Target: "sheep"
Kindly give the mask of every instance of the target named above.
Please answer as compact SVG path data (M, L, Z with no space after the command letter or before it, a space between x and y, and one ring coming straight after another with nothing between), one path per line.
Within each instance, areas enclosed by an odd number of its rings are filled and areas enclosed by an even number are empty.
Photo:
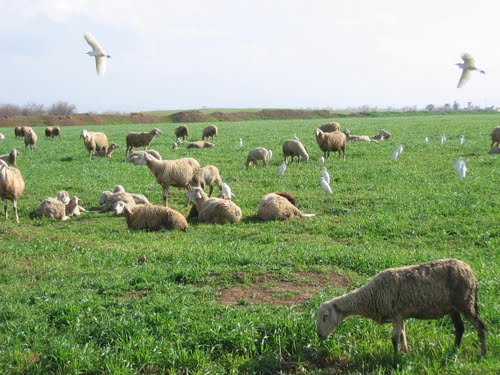
M48 137L54 138L56 136L60 138L61 131L59 127L47 127L45 130L45 136Z
M24 137L25 148L30 147L31 150L34 150L38 139L38 137L34 130L30 128L25 134Z
M209 198L200 186L187 191L186 196L188 199L192 199L196 201L196 209L198 213L198 220L205 222L216 224L235 223L239 222L242 217L242 210L233 202L231 200L213 197Z
M120 146L115 143L113 143L109 145L108 146L101 149L96 152L96 156L102 157L106 157L111 158L112 156L113 151L119 147Z
M217 137L218 131L218 130L217 126L213 125L209 125L203 129L202 135L202 139L204 140L208 140L208 137L211 137L213 141L213 136Z
M222 186L223 182L220 176L218 168L212 165L207 165L200 169L194 181L192 181L195 186L197 181L202 188L205 189L205 186L209 186L209 192L208 196L211 197L213 190L214 183L218 186L219 190L222 190Z
M186 219L182 214L175 210L168 207L153 205L141 205L130 207L123 202L117 202L114 212L117 214L123 213L127 223L128 229L137 230L159 231L178 230L186 231L188 228L188 224Z
M337 122L329 122L322 125L318 127L324 132L327 133L329 132L340 131L340 124Z
M247 168L251 165L256 166L258 160L262 160L264 168L265 167L267 167L269 162L269 154L268 150L262 147L259 147L252 150L248 153L247 159L245 163L245 167Z
M347 129L340 131L346 135L346 140L349 141L353 141L378 143L378 140L368 137L370 136L364 135L352 135L350 131Z
M149 200L145 196L141 194L131 193L126 192L124 188L120 185L117 185L113 192L108 191L102 192L99 201L100 206L101 204L100 211L105 212L113 211L116 206L117 202L123 202L130 207L137 205L146 204L150 204Z
M88 132L87 130L83 129L80 136L84 140L84 144L85 148L89 151L89 157L96 154L100 149L107 148L108 144L107 136L101 132Z
M11 165L16 166L17 158L17 156L19 153L14 147L9 154L0 155L0 160L2 160L6 162L7 164Z
M460 314L469 320L478 332L482 355L486 355L485 325L479 318L477 291L478 282L470 266L462 261L454 259L443 259L405 267L388 269L377 274L365 285L349 293L326 302L320 306L317 318L317 334L322 339L326 339L333 329L340 324L342 320L351 315L358 315L369 318L380 324L391 322L393 324L392 341L395 353L398 353L400 343L403 351L408 352L404 320L409 318L424 319L438 319L449 313L455 328L455 347L460 345L464 327Z
M287 140L283 142L282 146L284 162L288 164L288 158L291 157L291 162L293 162L293 159L296 155L298 164L300 160L308 162L309 156L303 145L300 141L294 140Z
M15 220L16 224L19 224L19 219L17 207L17 202L23 192L25 187L25 183L23 178L19 170L13 167L9 167L5 161L0 160L0 197L2 198L4 206L4 219L7 220L8 219L7 208L7 200L10 200L12 202L13 208L15 215Z
M28 126L19 126L15 127L15 137L19 137L24 138L25 134L32 128Z
M0 133L0 140L4 140L5 139L5 135L2 133Z
M373 140L385 140L390 138L392 134L383 129L381 129L379 133L371 138Z
M126 155L128 155L129 151L131 152L134 147L144 147L144 151L155 136L163 134L162 130L155 128L148 132L143 132L139 133L137 132L133 132L129 133L126 137Z
M262 220L287 220L291 218L298 217L307 217L316 216L313 214L303 214L295 205L291 203L287 196L283 196L284 193L269 193L262 198L259 204L257 211L257 216Z
M496 145L498 148L500 145L500 126L498 126L493 129L491 134L492 142L490 148L492 148Z
M79 206L80 200L77 196L73 196L70 200L68 193L64 191L60 191L55 199L51 197L46 199L40 203L35 212L37 216L46 216L64 221L68 220L72 216L78 216L86 210Z
M196 141L192 142L189 142L186 147L189 148L211 148L215 147L215 144L205 141Z
M137 165L147 165L150 170L155 177L158 183L162 186L164 205L168 206L169 187L172 186L184 189L190 189L192 180L196 180L196 176L199 174L200 166L199 162L192 158L183 158L175 160L158 160L150 155L148 154L143 154L133 158L132 161Z
M500 154L500 147L492 147L488 153L491 154Z
M321 150L324 154L324 158L328 158L331 151L339 151L339 158L343 157L343 160L345 160L346 135L340 131L336 131L328 133L324 133L321 129L317 128L315 133L317 142Z
M180 139L185 140L188 138L189 134L189 130L187 126L185 125L179 125L175 130L175 134L176 140Z
M132 152L128 155L128 159L131 163L135 156L138 156L144 153L147 153L159 160L162 160L162 158L158 151L154 150L143 150L139 151Z

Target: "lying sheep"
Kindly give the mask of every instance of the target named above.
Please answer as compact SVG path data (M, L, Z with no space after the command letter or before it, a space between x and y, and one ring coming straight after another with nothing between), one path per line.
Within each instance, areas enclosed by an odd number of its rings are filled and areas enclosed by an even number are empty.
M223 182L220 176L218 168L212 165L207 165L200 169L196 179L192 181L192 185L196 185L199 184L204 190L207 185L209 188L209 192L208 196L211 197L215 183L222 192L222 186Z
M96 156L102 157L106 157L111 158L113 153L115 149L119 148L119 145L115 144L117 143L113 143L109 145L108 146L101 149L96 152Z
M500 126L498 126L493 129L491 134L492 142L490 148L493 148L494 146L499 147L500 145Z
M245 167L247 168L252 165L257 167L257 161L262 160L264 168L265 167L267 167L269 162L269 154L268 150L262 147L259 147L252 150L248 153L247 159L245 163Z
M0 197L2 198L4 206L4 217L6 221L8 219L7 208L7 200L10 200L12 202L13 208L15 215L15 221L18 225L19 219L17 208L17 202L20 197L24 191L25 185L23 178L19 170L13 167L9 167L5 161L0 160Z
M315 134L316 140L321 150L324 154L324 158L328 158L330 153L338 151L339 153L339 158L342 157L344 161L345 159L346 135L340 131L336 131L328 133L324 133L321 129L317 128Z
M60 191L55 199L51 197L46 199L40 203L35 212L37 216L46 216L51 218L58 219L64 221L68 220L72 216L79 216L82 212L86 212L83 208L79 206L80 200L77 196L74 196L70 199L68 195L65 191Z
M313 214L303 214L290 200L287 196L283 196L284 193L269 193L262 198L257 209L257 216L262 220L287 220L296 217L307 217L316 216Z
M377 141L381 140L385 140L390 138L392 134L383 129L381 129L379 133L371 138L373 140L377 140Z
M206 148L212 148L216 145L207 141L195 141L193 142L189 142L186 147L189 148L199 148L197 149Z
M198 213L198 220L205 222L216 224L235 223L240 221L242 217L242 210L233 202L231 200L218 198L209 198L200 186L187 191L186 196L188 199L192 199L196 201L196 209Z
M14 147L9 154L0 155L0 160L2 160L6 162L7 164L11 165L16 166L17 158L17 156L19 153Z
M175 130L175 134L176 140L183 139L181 140L185 140L188 138L189 134L189 130L187 126L185 125L179 125Z
M186 231L188 227L188 224L185 217L176 210L166 207L154 205L141 205L130 207L123 202L118 202L114 211L117 215L123 213L127 223L128 229L137 230L159 231L178 230Z
M28 126L19 126L15 127L15 137L19 137L24 138L25 134L32 128Z
M213 125L209 125L203 129L202 135L202 139L204 140L208 140L208 137L211 137L213 141L213 139L214 135L216 137L218 133L218 129L217 126Z
M327 133L336 131L340 131L340 124L337 122L330 122L323 124L320 126L319 127L323 132Z
M308 162L309 156L305 148L301 142L296 140L287 140L283 142L282 146L284 162L288 164L288 158L291 157L291 162L293 162L293 158L297 156L297 164L300 160Z
M359 142L378 143L378 141L369 137L370 136L364 135L352 135L350 131L347 129L340 131L346 135L346 140L349 141Z
M459 347L464 330L464 326L460 314L470 321L478 332L482 355L486 355L486 349L485 327L479 316L477 293L478 282L470 266L462 261L454 259L445 259L399 268L388 269L376 275L364 286L349 293L331 300L321 305L317 318L317 334L322 339L326 339L333 329L349 316L358 315L369 318L380 324L392 322L393 326L392 339L394 350L397 354L400 343L404 352L408 351L404 321L409 318L424 319L437 319L449 314L454 324L455 330L455 346Z
M100 196L99 203L101 205L100 210L102 212L109 212L114 210L118 202L122 202L131 207L137 205L150 204L149 200L145 196L141 194L133 193L128 193L121 185L117 185L113 192L107 191L103 192Z
M146 153L150 155L159 160L162 160L162 158L158 151L154 150L143 150L141 151L137 151L133 152L128 155L128 160L131 161L133 160L135 156L138 156L144 153Z
M45 130L45 136L48 137L55 138L53 137L58 137L60 138L61 131L59 127L47 127Z
M30 147L31 150L34 150L38 139L38 137L34 130L30 128L25 134L24 137L25 148Z
M131 159L134 164L139 165L147 165L150 170L155 177L158 183L162 186L164 205L168 206L169 187L172 186L183 189L191 189L191 183L199 173L200 165L194 158L183 158L175 160L159 160L148 154L142 154Z
M100 132L88 132L87 130L83 129L80 136L84 140L84 144L85 148L89 151L89 157L96 154L99 150L101 150L108 147L108 141L107 137L104 133Z
M144 147L145 150L156 135L160 135L164 133L160 129L156 128L148 132L133 132L129 133L126 137L126 155L128 155L129 151L131 152L134 147Z
M492 147L488 153L491 154L500 154L500 147Z

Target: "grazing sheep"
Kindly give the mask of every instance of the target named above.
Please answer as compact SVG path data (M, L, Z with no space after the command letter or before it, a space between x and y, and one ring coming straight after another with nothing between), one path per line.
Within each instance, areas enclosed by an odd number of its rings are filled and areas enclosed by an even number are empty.
M5 139L5 135L2 133L0 133L0 140L4 140Z
M134 147L142 147L146 150L148 146L156 135L160 135L164 133L160 129L156 128L148 132L133 132L129 133L126 137L126 155L128 155L129 151L131 152Z
M24 138L25 134L32 128L28 126L19 126L15 127L15 137L19 137Z
M208 140L208 137L211 137L213 141L213 139L214 135L216 137L218 133L218 129L217 126L213 125L209 125L203 129L202 135L202 139L204 140Z
M500 147L492 147L488 153L491 154L500 154Z
M17 158L17 156L19 153L14 147L9 154L0 155L0 160L2 160L6 162L7 164L11 165L16 166Z
M304 214L289 200L287 196L283 196L283 194L290 195L286 193L269 193L262 198L257 209L257 216L262 220L287 220L296 217L307 217L316 216L313 214Z
M194 158L183 158L175 160L159 160L148 154L142 154L131 159L135 165L147 165L148 167L155 177L157 181L163 188L163 193L164 205L168 206L169 187L172 186L183 189L191 189L191 182L199 175L200 165Z
M17 201L24 191L25 185L23 178L19 170L13 167L9 167L5 161L0 160L0 197L2 198L4 206L4 217L6 221L8 219L7 208L7 200L11 200L13 207L15 215L15 221L18 225L19 221L17 207Z
M120 146L115 143L113 143L109 145L108 146L101 149L96 152L96 156L103 157L107 157L111 158L112 156L113 151L119 147Z
M193 141L195 142L190 142L187 144L187 148L211 148L215 147L215 144L205 141Z
M60 138L61 131L59 127L47 127L45 130L45 136L48 137L55 138L53 137L58 137Z
M188 138L189 134L189 130L187 126L185 125L179 125L175 130L175 134L176 140L183 139L181 140L185 140Z
M170 208L156 205L142 205L130 207L123 202L117 202L114 212L117 214L123 213L127 223L128 229L137 230L159 231L178 230L186 231L188 227L186 219L182 214L175 210Z
M385 140L390 138L392 134L383 129L381 129L379 133L371 138L373 140L377 140L377 141L381 140Z
M293 162L293 159L296 155L298 164L300 160L308 162L309 156L303 145L300 141L294 140L287 140L283 142L282 146L284 162L288 164L288 158L291 157L291 162Z
M329 122L322 125L318 127L324 132L327 133L336 131L340 131L340 124L336 122Z
M24 137L25 148L30 147L31 150L34 150L38 139L38 137L34 130L30 128L25 134Z
M142 151L137 151L133 152L128 155L128 161L130 161L131 163L135 156L138 156L144 153L150 154L152 156L159 160L162 160L162 158L158 151L154 150L140 150Z
M40 203L35 212L37 216L46 216L64 221L68 220L72 216L78 216L86 210L79 206L80 200L77 196L73 196L70 200L68 193L64 191L60 191L56 198L49 197Z
M107 136L101 132L89 132L84 129L81 133L80 137L83 138L85 147L89 152L89 157L96 154L100 149L107 148L108 144Z
M324 154L325 159L329 157L330 152L339 151L339 159L342 155L344 161L345 159L346 135L339 131L328 133L324 133L321 129L317 128L315 133L317 142L321 150Z
M265 167L267 167L269 162L269 154L268 150L262 147L259 147L252 150L248 153L247 159L245 163L245 167L248 168L250 165L257 166L257 162L258 160L262 160L264 168Z
M490 147L492 148L496 145L497 147L500 146L500 126L498 126L493 129L491 134L492 142Z
M394 350L397 354L400 343L404 352L408 351L404 321L409 318L424 319L438 319L449 313L455 328L455 347L460 345L464 327L460 314L469 320L478 332L482 355L486 354L485 326L479 318L477 291L478 282L470 266L462 261L454 259L444 259L405 267L388 269L376 275L364 286L349 293L331 300L321 305L317 318L317 333L320 338L326 339L333 329L349 316L358 315L369 318L380 324L392 322L393 326L392 339Z
M235 223L240 221L242 217L242 210L233 202L231 200L218 198L209 198L200 186L187 191L186 196L188 199L192 199L196 201L196 208L198 212L198 220L205 222L216 224Z
M208 196L211 197L215 183L222 192L222 186L223 182L220 176L218 168L212 165L207 165L200 169L194 181L192 181L195 186L197 181L202 188L205 189L205 186L209 186L209 192Z

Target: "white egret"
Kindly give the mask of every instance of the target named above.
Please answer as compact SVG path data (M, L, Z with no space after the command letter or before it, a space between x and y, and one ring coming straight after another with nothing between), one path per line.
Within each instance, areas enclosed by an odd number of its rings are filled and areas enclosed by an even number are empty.
M268 159L271 159L273 155L272 150L268 150L267 152L268 156Z
M459 171L459 176L461 179L465 178L468 170L465 164L466 163L462 163L461 167Z
M399 155L399 154L398 150L395 150L392 155L391 158L391 160L396 160Z
M424 139L424 143L428 144L429 140L430 139L426 136Z
M319 162L323 164L325 161L325 159L322 155L319 159Z
M330 184L330 177L326 167L323 167L323 176L324 180L328 183L326 184Z
M233 199L231 198L236 196L232 193L231 189L227 183L223 183L222 185L221 194L224 198L226 198L230 200Z
M278 173L279 176L282 176L284 173L286 169L287 168L286 163L287 162L283 161L279 168Z
M398 154L401 154L402 153L404 149L403 150L403 145L401 145L397 148Z
M460 173L460 169L461 169L463 164L465 164L464 160L462 159L464 158L460 158L456 161L455 165L455 169L457 173Z
M441 135L440 138L440 144L444 144L445 140L446 142L446 137L443 135Z
M459 139L459 144L462 145L464 144L465 140L464 135L461 135Z
M89 56L95 56L97 75L103 75L106 70L106 58L112 58L105 51L97 41L91 34L87 32L83 35L88 44L92 47L92 51L86 52Z
M332 190L330 186L322 176L320 179L320 184L323 190L326 192L331 194L332 192Z
M454 64L457 65L462 71L457 87L458 88L462 87L468 80L470 77L471 71L477 71L485 75L485 71L480 69L475 66L475 61L473 57L467 53L463 53L462 56L463 63L458 63Z
M239 140L239 147L242 148L243 146L243 141L241 137Z

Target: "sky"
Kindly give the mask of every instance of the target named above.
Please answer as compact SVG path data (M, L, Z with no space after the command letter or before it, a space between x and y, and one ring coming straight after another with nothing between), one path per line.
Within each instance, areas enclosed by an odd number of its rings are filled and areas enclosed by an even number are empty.
M380 108L416 106L422 108L429 104L439 106L456 101L463 107L468 102L481 106L500 106L500 30L498 23L500 4L499 0L418 0L161 0L0 0L0 104L8 103L22 105L31 102L48 106L57 101L65 101L75 105L78 112L130 112L156 110L211 108L320 108L341 109L367 106ZM83 37L84 32L91 32L111 57L104 76L96 75L94 58L84 54L91 50ZM461 71L455 64L464 52L470 53L486 74L473 74L469 82L460 89L456 87Z

